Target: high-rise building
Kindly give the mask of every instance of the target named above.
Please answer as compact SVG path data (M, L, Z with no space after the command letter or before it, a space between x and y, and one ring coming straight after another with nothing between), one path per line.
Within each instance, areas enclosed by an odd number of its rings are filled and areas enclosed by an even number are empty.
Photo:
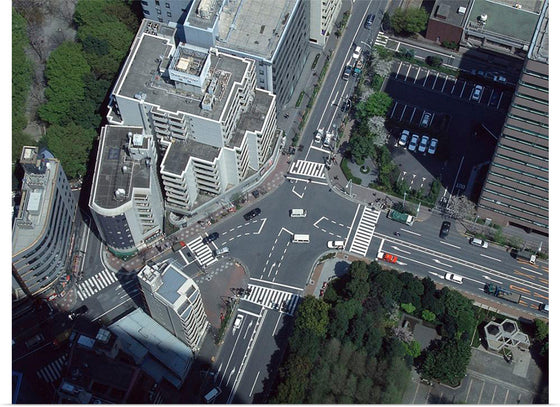
M161 264L152 266L147 265L139 272L138 276L145 303L152 318L179 339L196 352L201 347L201 342L205 335L208 322L202 301L200 291L196 283L173 264Z
M73 227L77 205L66 176L59 161L48 152L39 152L38 147L24 146L20 160L25 173L22 183L22 195L19 211L13 223L12 240L12 292L14 301L29 296L37 296L43 298L53 298L64 292L67 278L67 267L70 259Z
M342 5L342 0L325 0L320 1L309 1L310 12L309 29L310 27L309 37L310 43L321 48L325 46L326 42L331 34L333 34L333 27Z
M157 175L157 157L154 139L151 134L145 134L142 127L120 126L106 125L101 130L100 139L89 207L103 240L110 250L119 255L130 255L154 242L163 236L163 226L164 218L163 199Z
M208 49L174 41L174 29L150 20L143 20L112 94L108 118L110 124L124 126L141 126L146 134L154 135L159 151L158 161L167 209L180 214L190 214L199 206L212 200L245 181L256 173L270 167L280 139L280 133L276 127L276 98L271 92L255 88L255 61L228 54L214 48Z
M478 203L478 216L490 218L496 223L517 226L546 235L549 233L548 194L549 189L548 114L549 87L548 82L548 1L545 1L513 99Z

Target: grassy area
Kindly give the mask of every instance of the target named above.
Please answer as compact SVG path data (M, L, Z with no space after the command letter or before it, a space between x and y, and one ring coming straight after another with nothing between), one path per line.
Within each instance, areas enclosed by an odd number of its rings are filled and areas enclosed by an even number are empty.
M361 179L354 176L348 166L347 158L343 158L341 162L341 168L347 180L352 180L353 184L361 185L362 181Z
M320 53L317 53L312 64L312 69L315 69L316 66L320 57Z
M305 97L305 92L303 91L301 91L299 96L296 102L296 105L294 106L299 107L301 105L304 95Z

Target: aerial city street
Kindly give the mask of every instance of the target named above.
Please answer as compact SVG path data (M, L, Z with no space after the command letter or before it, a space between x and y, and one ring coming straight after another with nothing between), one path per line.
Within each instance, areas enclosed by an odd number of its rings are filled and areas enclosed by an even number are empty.
M191 403L195 404L392 403L540 404L549 402L548 331L549 313L548 126L548 0L325 0L165 0L119 1L64 0L48 9L41 1L13 0L12 307L12 403Z

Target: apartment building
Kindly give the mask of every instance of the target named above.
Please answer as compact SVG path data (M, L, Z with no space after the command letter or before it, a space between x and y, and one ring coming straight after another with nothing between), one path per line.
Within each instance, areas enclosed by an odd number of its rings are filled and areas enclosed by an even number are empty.
M261 169L271 158L280 133L276 130L276 97L270 92L256 88L255 62L250 59L227 54L214 48L209 49L184 43L174 44L174 29L150 20L144 20L133 43L130 53L113 90L108 119L112 125L141 126L147 134L153 134L158 144L160 173L167 209L180 214L190 214L200 205L224 193Z
M20 162L25 172L22 183L20 207L12 226L12 293L14 301L30 296L51 299L64 294L64 288L69 277L67 271L72 243L72 233L77 204L59 160L55 158L47 151L39 151L38 147L25 146L22 151Z
M198 351L207 329L208 322L199 289L194 281L173 264L162 263L152 266L147 265L139 272L138 276L145 303L150 314L153 319L194 351Z
M548 50L548 1L545 1L530 48L519 79L514 95L478 204L478 216L490 218L496 223L513 225L548 236L549 230L549 155L548 146L549 136L548 125L549 121Z
M101 129L99 146L89 205L94 220L104 242L112 252L118 255L131 255L161 238L163 234L164 214L163 199L157 174L157 158L155 142L153 136L145 133L143 127L133 126L121 126L107 125Z
M309 40L312 45L322 49L325 45L329 37L333 32L334 24L341 8L342 0L318 0L316 1L309 1L310 12L309 27Z

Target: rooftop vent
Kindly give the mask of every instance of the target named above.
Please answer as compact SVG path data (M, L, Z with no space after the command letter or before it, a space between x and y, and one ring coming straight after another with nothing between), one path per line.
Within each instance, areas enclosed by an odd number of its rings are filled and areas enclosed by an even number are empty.
M478 19L481 23L485 24L486 23L488 18L487 14L482 14Z
M130 174L131 172L131 167L126 165L123 165L122 168L122 172L125 174Z
M144 101L146 97L146 93L140 92L134 95L135 99L139 100Z
M115 198L117 201L121 201L125 199L126 195L126 193L124 189L122 188L118 188L115 192L114 194Z
M466 7L462 6L460 7L459 7L457 12L460 14L465 14L466 12Z

